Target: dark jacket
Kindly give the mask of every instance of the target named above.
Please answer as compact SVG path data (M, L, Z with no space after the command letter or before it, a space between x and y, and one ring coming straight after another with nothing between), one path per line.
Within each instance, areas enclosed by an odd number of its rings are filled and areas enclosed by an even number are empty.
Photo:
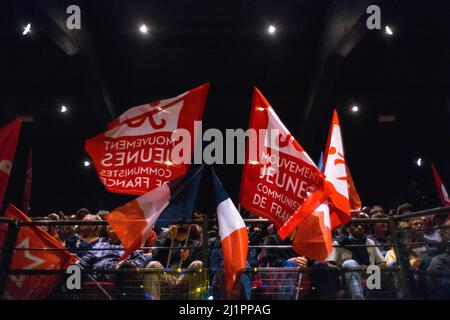
M163 234L162 238L158 238L153 245L157 247L178 247L175 249L154 249L152 252L152 260L160 262L164 267L167 267L167 263L170 251L171 253L170 263L169 268L176 268L180 267L180 261L181 259L180 254L181 250L185 245L185 241L179 241L174 238L172 246L172 241L167 236L167 234ZM181 268L185 268L189 266L193 261L198 260L202 260L202 250L200 241L189 239L187 245L189 251L189 255L187 259L181 264Z
M281 267L284 262L289 259L298 256L292 248L264 248L263 251L262 266L265 267L268 263L272 267ZM288 238L282 240L277 234L269 236L264 242L264 245L292 245L292 241Z

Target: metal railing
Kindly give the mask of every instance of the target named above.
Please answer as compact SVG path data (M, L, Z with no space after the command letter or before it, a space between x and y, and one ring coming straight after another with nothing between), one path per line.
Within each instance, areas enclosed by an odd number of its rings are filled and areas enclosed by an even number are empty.
M203 241L201 245L202 257L202 269L198 271L177 268L173 269L154 270L145 268L129 270L95 270L96 275L108 274L113 278L124 276L130 277L135 276L132 280L128 279L125 286L115 286L113 282L109 281L102 283L92 278L93 271L83 270L88 290L97 291L93 296L102 299L147 299L152 298L145 292L151 289L143 283L147 275L159 274L166 284L162 286L161 293L175 298L178 293L187 298L207 299L213 297L217 299L225 298L223 287L223 273L219 270L215 278L209 266L208 224L215 221L205 216L203 220L196 220L176 221L176 224L198 224L202 226ZM328 274L330 279L340 279L340 291L345 290L345 285L343 279L348 272L365 274L365 268L355 269L349 269L337 267L330 268L321 266L320 268L293 268L270 267L248 268L241 271L238 276L232 298L237 299L261 298L265 299L270 298L275 299L288 297L294 291L293 299L306 299L318 296L310 293L321 289L315 288L316 283L310 279L317 273ZM397 260L397 266L392 268L381 268L382 272L387 275L395 274L395 280L390 282L395 284L397 289L402 291L402 298L413 299L418 298L417 291L417 277L449 277L449 273L430 274L423 270L415 270L411 267L408 257L408 245L402 242L402 233L408 232L408 229L399 229L399 222L408 219L450 212L450 208L437 208L398 216L374 219L358 218L351 221L367 224L381 222L387 223L392 240L392 244L372 245L349 245L345 247L390 247L394 249ZM59 276L62 284L67 277L66 270L14 270L10 268L14 253L25 249L16 247L17 238L22 227L46 226L57 226L108 225L107 221L40 221L22 222L0 217L0 237L4 238L0 253L0 296L4 296L5 290L9 276ZM189 274L194 272L201 280L194 290L184 283L170 280L169 275ZM84 298L78 290L72 296L62 285L57 288L63 298ZM292 246L258 245L249 245L249 249L288 249ZM246 224L270 224L267 219L245 219ZM243 289L242 278L250 279L251 286L250 297L248 293L248 287ZM152 246L140 248L144 250L153 249L168 250L181 248ZM44 251L61 250L52 248L28 248L28 250ZM289 286L287 286L283 279L288 279ZM398 294L393 296L391 291L389 295L399 298ZM417 242L416 245L426 244ZM27 288L25 283L22 288ZM341 297L337 293L336 298Z

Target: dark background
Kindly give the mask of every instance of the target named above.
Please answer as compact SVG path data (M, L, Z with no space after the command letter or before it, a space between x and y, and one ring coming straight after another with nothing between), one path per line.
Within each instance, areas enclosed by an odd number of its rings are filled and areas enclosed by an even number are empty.
M172 97L206 82L211 84L204 117L204 128L247 128L253 85L260 89L283 121L315 161L325 146L333 107L339 110L347 159L358 191L365 205L380 204L388 209L409 200L418 209L440 205L432 178L430 163L434 162L447 186L450 180L450 3L444 0L412 1L327 1L265 1L261 0L223 1L216 0L102 1L41 1L5 0L0 3L0 126L19 116L33 116L34 122L24 123L5 202L22 206L27 156L31 146L33 151L32 215L43 215L58 209L70 214L81 207L110 210L133 198L107 192L97 178L95 168L83 168L83 161L88 159L83 146L86 139L105 130L107 123L130 107L162 98ZM237 202L242 167L238 165L215 166L231 198ZM72 4L81 6L82 30L66 30L66 7ZM368 30L366 9L371 3L381 6L382 30ZM205 177L197 208L212 211L209 180ZM394 115L396 121L387 123L377 121L380 115ZM151 28L146 36L137 30L142 22ZM26 23L32 23L32 33L26 36L21 35ZM270 23L278 28L273 36L265 31ZM395 35L386 36L384 25L390 25ZM65 114L58 112L63 103L71 109ZM349 112L353 103L361 107L358 113ZM423 167L416 167L418 157L423 158Z

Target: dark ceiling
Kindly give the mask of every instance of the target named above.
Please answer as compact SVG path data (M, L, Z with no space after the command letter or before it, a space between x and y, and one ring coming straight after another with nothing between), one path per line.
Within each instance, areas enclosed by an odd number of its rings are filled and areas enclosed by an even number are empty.
M204 127L229 128L247 128L253 86L259 87L282 119L315 160L325 145L332 109L337 108L340 113L347 158L358 190L365 205L380 204L389 208L409 200L419 207L438 206L429 166L433 160L444 180L450 183L450 76L450 3L446 1L378 1L382 14L382 26L390 24L395 34L389 37L381 30L367 30L365 22L368 16L365 11L372 1L309 1L263 1L259 0L223 1L212 0L180 1L120 1L116 0L78 1L43 1L3 0L0 5L0 60L2 83L0 87L0 126L18 116L33 116L34 122L24 124L6 200L21 206L28 150L33 147L33 172L32 215L39 215L60 209L71 212L81 207L110 210L131 198L106 192L96 177L95 170L81 165L88 158L83 149L85 139L103 131L108 122L132 106L163 98L171 97L203 83L210 82L211 86L204 117ZM241 167L227 165L216 168L232 198L237 200ZM83 18L81 30L70 31L65 28L67 5L78 4ZM396 121L387 123L377 121L380 115L394 115ZM150 32L144 36L137 29L142 22L150 26ZM207 192L202 192L199 208L208 208ZM271 37L265 30L270 23L277 26L277 33ZM32 34L22 36L23 26L32 23ZM68 114L60 114L59 109L62 103L70 107ZM349 111L354 103L361 108L355 115ZM418 157L425 159L422 168L414 165ZM420 204L417 191L428 200Z

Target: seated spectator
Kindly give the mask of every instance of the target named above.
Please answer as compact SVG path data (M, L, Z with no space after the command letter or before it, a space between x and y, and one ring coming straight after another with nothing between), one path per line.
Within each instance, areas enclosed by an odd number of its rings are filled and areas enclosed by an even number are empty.
M440 254L432 258L430 263L427 269L428 272L433 273L447 273L447 276L441 276L441 277L430 275L428 276L429 292L432 299L450 299L450 278L448 274L450 273L450 218L447 218L445 222L441 224L442 228L440 234L441 239L443 247L443 253Z
M371 217L375 214L385 214L384 210L380 205L377 205L373 206L370 210L369 217Z
M59 227L55 225L51 226L48 226L47 228L47 232L54 238L58 241L58 242L63 243L63 242L60 238L57 231ZM60 217L56 213L52 213L48 215L49 222L50 221L60 221Z
M64 246L66 244L66 240L70 237L74 235L74 227L70 225L62 225L58 227L58 232L57 230L60 239ZM64 217L63 221L69 221L69 218L65 217Z
M144 275L144 285L147 296L156 300L160 300L160 284L162 280L167 281L170 285L175 286L184 283L188 283L190 287L190 292L192 297L199 296L195 289L199 287L200 277L196 272L202 269L203 265L201 259L202 255L201 244L199 240L193 240L191 231L194 227L190 225L171 225L167 233L161 233L159 238L155 242L155 247L176 247L176 249L154 249L152 253L152 261L146 266L148 268L161 271L165 268L171 268L176 269L181 268L185 268L190 272L184 273L183 271L180 275L168 274L160 272L150 273Z
M440 227L447 221L448 213L444 212L446 213L436 214L431 217L427 217L426 222L424 236L425 239L432 242L440 242L441 238L440 234L441 232Z
M337 238L334 242L335 247L330 255L326 260L331 266L336 266L353 269L354 268L363 268L372 265L384 266L384 259L379 249L373 246L375 242L364 235L364 224L350 221L347 226L346 230L348 234L340 238ZM345 278L347 286L350 291L352 299L364 299L364 293L361 281L361 276L359 272L346 271ZM368 247L364 247L364 245L368 245Z
M99 229L100 229L98 225L83 225L78 228L79 234L75 234L67 238L65 244L66 248L68 248L70 252L74 253L81 258L99 242L105 241L105 239L99 236ZM87 214L83 219L83 221L100 221L100 219L97 215Z
M391 248L391 244L392 242L389 233L389 228L387 223L383 222L377 222L371 224L370 229L370 233L369 238L374 241L376 245L379 245L378 249L379 248L383 256L385 256L387 251ZM373 215L370 218L377 219L387 218L386 214L377 213Z
M264 266L268 265L272 267L285 267L289 268L306 267L308 263L308 259L304 256L300 256L291 248L269 248L263 248L263 254L262 265ZM286 272L282 283L280 299L293 299L295 295L295 290L297 286L298 278L299 277L297 272ZM276 234L270 235L264 243L264 245L271 246L291 246L295 233L283 240Z
M358 215L361 213L367 214L369 217L370 215L371 208L368 206L364 206L366 207L361 208L361 210L359 210Z
M85 208L82 208L78 210L75 215L76 216L76 220L80 221L84 219L87 215L92 215L92 214L89 210Z
M81 257L78 264L85 269L93 271L93 276L98 280L112 280L116 278L111 274L95 273L95 271L103 270L130 269L143 268L145 265L145 258L142 250L137 250L133 252L124 260L120 260L125 251L115 233L111 230L109 230L109 236L112 241L111 242L103 241L98 241L92 246L90 250Z
M406 203L401 205L397 208L397 210L396 214L399 215L407 214L412 212L413 206L410 204Z

